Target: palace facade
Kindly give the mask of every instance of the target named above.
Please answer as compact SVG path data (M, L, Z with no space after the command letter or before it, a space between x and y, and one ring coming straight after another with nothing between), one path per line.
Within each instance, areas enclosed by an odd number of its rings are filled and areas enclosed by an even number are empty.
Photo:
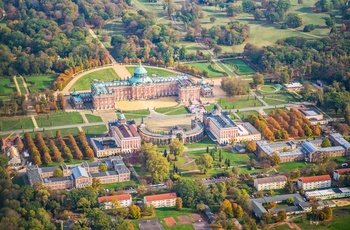
M85 108L84 103L91 102L94 109L115 109L115 101L155 99L160 97L173 96L178 96L178 101L180 102L199 101L201 94L205 97L212 96L212 90L210 86L203 81L197 83L193 82L190 78L184 75L179 75L168 77L156 77L150 78L147 73L146 69L140 64L138 68L136 68L132 77L126 80L115 80L106 82L98 80L91 81L91 93L79 93L75 91L70 94L70 101L73 107L78 109Z

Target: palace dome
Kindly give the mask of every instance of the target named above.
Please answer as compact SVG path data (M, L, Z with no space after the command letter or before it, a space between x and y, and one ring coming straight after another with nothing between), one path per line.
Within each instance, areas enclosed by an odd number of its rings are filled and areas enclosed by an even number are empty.
M152 79L147 75L147 70L141 64L135 69L133 77L127 80L132 84L139 84L152 83Z

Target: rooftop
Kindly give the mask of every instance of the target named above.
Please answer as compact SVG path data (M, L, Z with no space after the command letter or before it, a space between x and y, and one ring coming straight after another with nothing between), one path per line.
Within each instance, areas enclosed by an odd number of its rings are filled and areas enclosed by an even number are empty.
M331 179L332 178L328 175L319 175L319 176L303 177L299 178L298 180L303 182L304 183L309 183L321 181L330 181Z
M350 168L346 168L342 169L336 169L335 172L339 174L344 174L342 173L350 172Z
M330 134L331 139L335 140L336 141L345 148L348 149L350 148L350 143L346 140L345 140L341 134L337 133L332 133L334 134Z
M110 202L115 200L120 201L125 200L129 200L131 199L131 195L129 194L120 194L122 195L118 195L108 196L98 197L98 201L99 203L104 202Z
M278 182L282 182L287 181L287 178L284 176L277 176L273 177L269 177L254 179L254 183L255 181L259 184L271 183Z
M164 200L177 198L176 193L168 193L164 194L154 195L146 196L144 197L147 203L148 202L155 201Z
M89 177L89 175L85 169L86 168L83 168L79 166L75 167L72 170L72 174L75 179L77 179L81 177Z

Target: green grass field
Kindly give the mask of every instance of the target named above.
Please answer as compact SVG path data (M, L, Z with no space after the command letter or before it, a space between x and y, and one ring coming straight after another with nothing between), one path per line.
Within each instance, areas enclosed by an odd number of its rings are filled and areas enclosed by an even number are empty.
M84 159L82 160L73 159L69 162L65 161L66 164L81 164L83 162L92 162L93 160L94 159L90 160L86 160ZM58 166L62 164L63 163L57 162L52 162L51 164L47 165L41 165L41 167L47 167Z
M92 135L99 135L107 132L107 128L106 125L94 125L96 126L92 126L82 127L82 128L85 133L85 134Z
M30 129L34 128L34 126L31 117L3 117L0 119L0 123L1 131L13 130Z
M56 113L48 115L43 115L35 116L36 122L37 120L38 127L43 127L62 126L67 125L80 124L84 123L83 120L82 116L77 112L58 112L60 113Z
M237 109L249 107L255 107L264 105L258 100L254 98L256 97L250 96L242 96L244 97L225 98L221 98L218 100L218 104L220 105L222 109Z
M149 116L150 112L149 110L141 110L137 111L129 111L131 112L127 111L122 113L125 115L126 119L133 119L144 118L148 116ZM118 112L117 115L119 114Z
M229 65L229 66L233 67L233 68L239 75L250 74L255 73L255 70L248 65L247 63L240 59L233 59L231 60L225 60L223 61L224 63Z
M131 187L136 182L132 181L127 181L123 182L119 182L106 184L103 184L100 186L106 189L121 189L127 187Z
M154 110L158 113L159 113L167 115L175 115L184 114L188 114L189 112L185 106L177 106L179 107L165 108L161 108Z
M191 63L190 65L195 67L202 71L206 70L207 72L208 70L208 77L222 77L225 75L222 73L213 71L210 67L210 63L208 62L204 62L206 63Z
M276 166L277 171L282 172L289 172L297 168L300 169L305 166L310 166L313 164L311 163L304 162L300 161L296 161L298 162L291 162L281 163L277 168Z
M247 118L247 116L251 114L258 115L259 113L259 112L255 110L252 110L248 111L236 112L236 114L240 117L238 118L243 119ZM231 115L231 119L234 119L233 116L232 112Z
M17 92L17 90L12 78L10 77L6 78L4 77L0 77L0 95L7 95L14 92Z
M144 67L147 71L148 72L148 76L152 77L153 75L164 76L172 76L176 75L176 73L169 71L165 69L161 69L149 67ZM131 73L129 74L133 75L135 70L138 67L136 66L126 66L126 69Z
M21 94L26 94L26 90L24 86L23 82L21 78L17 76L16 79L21 92Z
M74 136L77 136L79 132L79 129L75 127L75 128L58 129L47 130L41 131L40 131L44 137L46 135L44 134L49 134L53 137L55 137L56 133L57 130L60 130L62 134L62 136L66 136L68 132ZM33 139L34 137L36 132L31 132L30 134Z
M100 116L96 116L91 114L85 114L85 116L89 122L90 123L98 122L102 122L102 120Z
M56 80L57 76L55 75L35 75L31 76L26 76L25 78L30 92L32 92L36 90L43 91L46 89L50 89L52 87L52 83Z
M212 147L214 147L216 145L215 142L212 141L209 137L205 137L204 139L196 143L186 144L185 146L190 149L197 148L206 148L207 146Z
M270 85L262 85L259 89L265 92L275 92L276 90L276 88L274 86Z
M113 68L109 68L107 69L99 70L85 75L78 80L69 90L70 91L74 91L74 88L79 91L86 90L90 90L90 84L92 80L97 79L104 81L117 80L121 79L120 78L114 70Z

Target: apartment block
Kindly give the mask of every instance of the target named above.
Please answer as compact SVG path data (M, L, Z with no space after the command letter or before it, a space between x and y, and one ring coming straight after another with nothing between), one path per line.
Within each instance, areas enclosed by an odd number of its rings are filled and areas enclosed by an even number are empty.
M269 177L254 179L254 186L258 191L263 190L279 189L284 188L287 181L287 178L284 176L276 176L274 177Z
M298 181L298 188L302 188L305 190L312 190L322 188L327 188L331 187L331 177L328 175L319 175L321 176L303 177L299 178Z
M175 206L177 195L176 197L176 193L167 193L165 194L154 195L146 196L144 198L144 204L151 204L156 208L166 207L170 207Z
M108 196L98 197L98 203L100 204L100 208L103 210L128 207L132 204L132 196L129 194L122 194L120 195Z

